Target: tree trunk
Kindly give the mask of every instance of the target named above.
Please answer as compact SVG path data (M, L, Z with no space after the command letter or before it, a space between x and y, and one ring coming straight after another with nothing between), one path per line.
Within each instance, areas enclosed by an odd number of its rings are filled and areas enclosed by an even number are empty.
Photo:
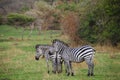
M31 25L30 23L30 28L31 30L28 36L28 38L30 38L34 29L34 21Z
M21 33L22 40L25 40L23 39L24 37L25 27L24 27L22 32Z

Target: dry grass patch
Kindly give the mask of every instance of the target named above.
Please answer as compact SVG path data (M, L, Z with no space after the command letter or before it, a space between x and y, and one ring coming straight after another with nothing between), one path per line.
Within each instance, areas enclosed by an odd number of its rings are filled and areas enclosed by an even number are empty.
M114 47L110 45L103 45L105 46L96 45L95 48L97 52L106 53L111 53L112 52L114 53L117 52L115 53L120 52L120 49L116 47Z

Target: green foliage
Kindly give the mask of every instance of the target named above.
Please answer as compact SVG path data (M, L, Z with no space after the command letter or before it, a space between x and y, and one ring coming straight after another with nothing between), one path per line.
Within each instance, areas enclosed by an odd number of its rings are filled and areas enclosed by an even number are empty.
M69 4L63 3L65 4L62 4L56 7L59 9L65 11L77 11L77 7L75 3L71 3Z
M32 22L36 19L32 17L24 14L15 13L11 13L7 15L8 23L10 24L14 24L18 23L18 25L21 25L26 24L30 22Z
M57 5L57 9L61 10L62 13L60 14L64 14L67 10L69 12L67 13L72 12L76 12L78 14L80 21L80 23L79 28L77 34L78 32L77 36L78 34L80 38L81 39L88 42L93 43L109 44L109 43L113 45L113 46L117 46L118 43L120 43L120 26L119 28L120 24L120 5L119 7L120 3L120 0L98 0L100 1L93 0L95 1L91 0L80 0L82 1L77 4L73 3L67 3L69 4L64 3L58 6Z
M25 12L30 10L28 6L24 5L21 9L22 12Z
M94 6L95 8L89 12L86 11L86 14L83 16L87 16L83 18L85 19L81 19L82 23L81 21L81 25L78 31L79 36L84 40L88 41L89 42L95 43L98 42L103 44L104 43L110 43L114 46L118 45L116 44L120 42L120 21L119 23L120 19L120 8L118 7L119 5L118 1L120 0L101 0L101 1L97 3L98 4ZM91 7L91 5L88 6Z
M39 11L41 12L39 13L43 13L43 15L46 13L50 12L48 11L53 11L54 9L52 6L47 3L43 1L37 1L39 2L35 2L35 9Z
M106 12L109 16L120 16L119 12L120 14L120 1L118 0L105 0L104 2L104 6L103 6Z

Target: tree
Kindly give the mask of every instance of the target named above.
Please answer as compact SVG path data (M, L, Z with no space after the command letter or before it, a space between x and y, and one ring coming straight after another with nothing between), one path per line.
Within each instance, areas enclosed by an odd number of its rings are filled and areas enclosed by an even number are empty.
M80 28L78 32L80 37L84 40L88 41L89 42L95 43L106 44L112 44L113 46L117 46L117 45L120 41L120 32L119 34L120 28L119 29L120 23L120 16L119 12L120 14L119 0L102 0L96 3L98 4L93 6L96 8L89 10L90 11L85 13L87 14L83 15L87 17L85 17L81 20L82 22ZM91 8L91 5L88 6Z
M24 33L26 26L31 24L35 19L35 18L24 14L12 13L8 15L7 14L8 22L9 24L18 26L22 26L23 28L23 30L21 34L22 36L22 41L23 39Z

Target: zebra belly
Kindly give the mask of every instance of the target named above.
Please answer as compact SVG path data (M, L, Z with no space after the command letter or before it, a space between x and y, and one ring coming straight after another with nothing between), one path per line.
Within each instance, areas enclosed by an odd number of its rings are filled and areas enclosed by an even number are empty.
M69 61L73 62L80 63L84 61L84 58L74 58Z

